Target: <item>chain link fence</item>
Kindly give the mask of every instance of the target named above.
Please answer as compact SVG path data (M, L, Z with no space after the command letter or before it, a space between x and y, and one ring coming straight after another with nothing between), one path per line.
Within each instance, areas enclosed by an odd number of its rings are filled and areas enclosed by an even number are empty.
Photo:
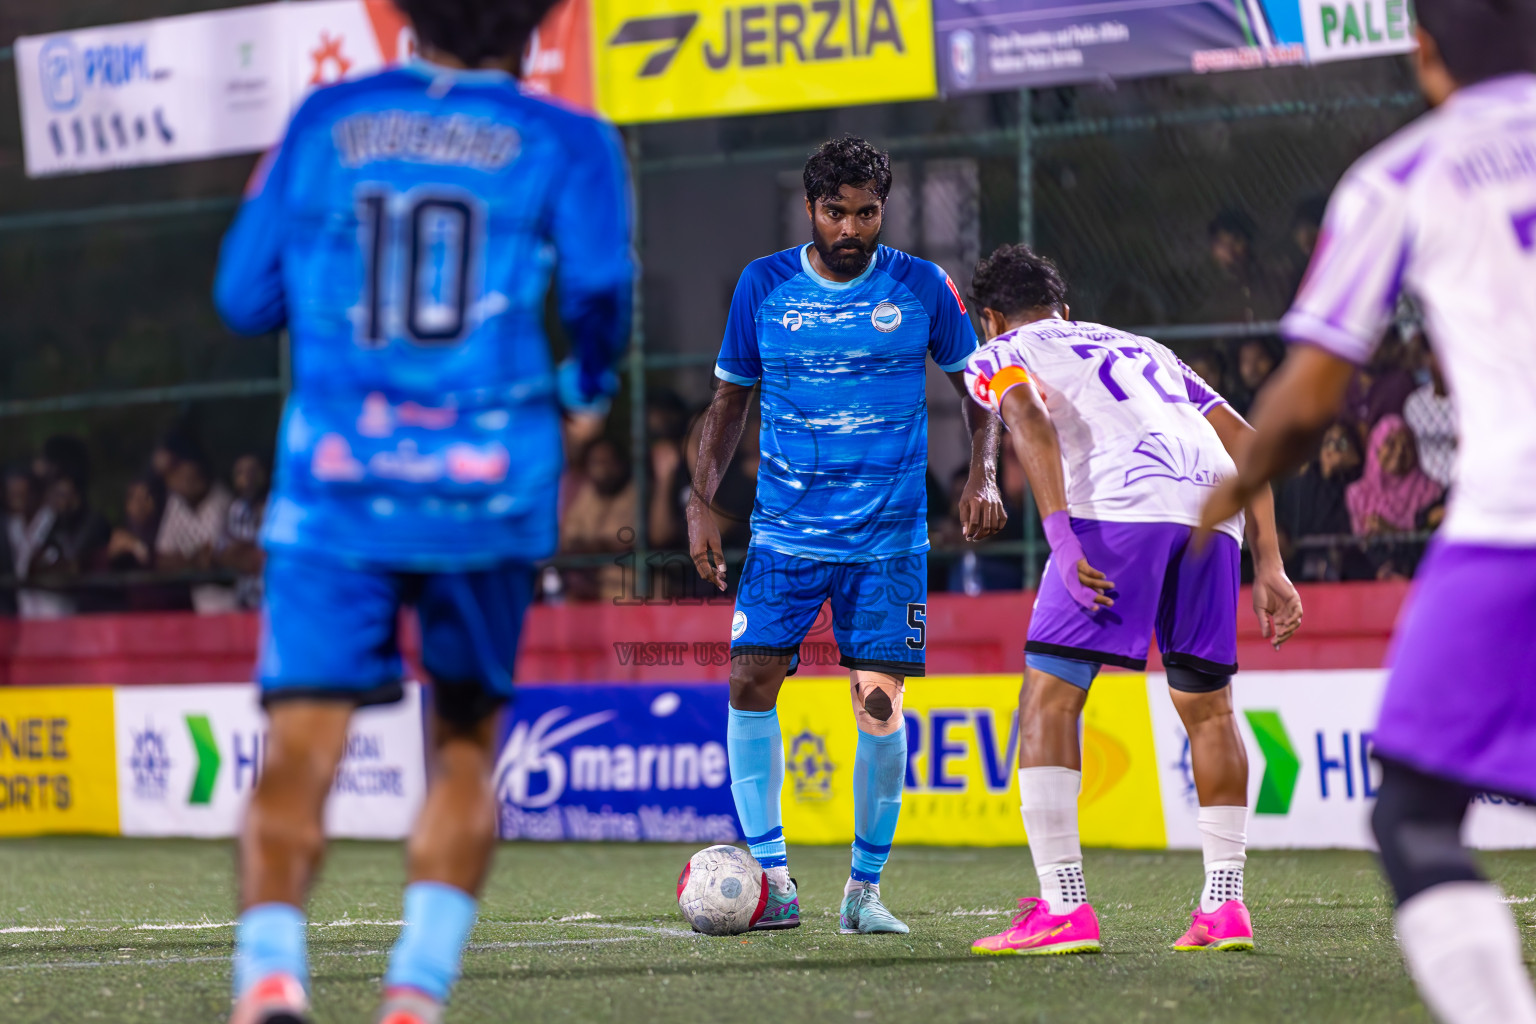
M1406 59L1382 58L1315 67L1155 79L896 104L650 125L626 130L636 182L642 274L632 357L609 427L629 457L637 493L635 528L611 556L585 556L586 564L624 558L642 594L655 574L670 588L691 586L679 518L688 483L689 426L710 395L713 361L738 273L752 259L809 239L799 172L808 153L827 137L852 132L890 150L896 172L883 241L943 265L964 292L977 259L1001 243L1025 239L1058 260L1068 280L1074 316L1145 330L1219 375L1221 389L1240 394L1237 347L1245 337L1269 338L1304 266L1318 204L1351 161L1423 109ZM197 435L223 473L242 452L270 453L284 387L283 338L235 339L217 322L209 295L218 246L254 157L36 181L24 177L13 65L0 50L0 348L0 461L30 459L50 434L83 436L92 454L91 500L115 519L128 481L143 470L156 440L175 427ZM1034 585L1045 552L1017 469L1002 468L1016 522L1002 541L977 549L958 544L947 516L952 478L967 458L959 402L941 373L930 371L933 555L935 588ZM25 4L0 25L32 32L223 5L187 1L100 12L83 3ZM718 503L733 555L741 556L751 504L750 471ZM738 461L750 468L756 453L749 438Z

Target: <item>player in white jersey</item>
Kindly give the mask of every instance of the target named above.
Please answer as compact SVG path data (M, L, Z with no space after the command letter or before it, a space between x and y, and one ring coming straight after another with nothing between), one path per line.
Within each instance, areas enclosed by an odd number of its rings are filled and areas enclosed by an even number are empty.
M1460 841L1460 831L1471 797L1483 789L1536 801L1536 359L1536 0L1418 0L1418 74L1433 110L1357 161L1335 190L1307 278L1282 328L1297 346L1259 400L1256 438L1239 462L1239 473L1212 496L1204 521L1219 524L1272 477L1300 458L1333 417L1356 365L1370 358L1402 289L1415 293L1425 310L1427 333L1456 399L1460 465L1444 526L1423 563L1388 656L1392 669L1373 742L1383 777L1372 821L1385 872L1397 897L1397 931L1410 971L1430 1008L1445 1021L1536 1022L1536 1003L1513 916Z
M1206 882L1189 928L1174 949L1252 949L1252 923L1242 899L1248 783L1245 746L1236 725L1229 685L1236 665L1236 623L1243 517L1236 513L1218 526L1219 535L1201 551L1190 544L1206 495L1235 469L1230 453L1246 441L1251 428L1196 374L1157 341L1069 318L1064 285L1054 264L1021 245L1002 247L978 265L972 287L990 343L970 358L967 369L970 396L1002 417L1033 490L1052 552L1027 632L1025 681L1020 695L1019 783L1022 815L1040 885L1040 898L1024 898L1009 929L974 943L974 953L997 954L1089 952L1099 949L1099 922L1087 898L1076 815L1081 779L1080 718L1092 680L1104 664L1143 671L1152 633L1156 635L1174 703L1188 731L1205 859ZM1278 647L1300 626L1301 604L1281 565L1270 493L1264 487L1249 502L1248 530L1255 555L1254 603L1265 635Z

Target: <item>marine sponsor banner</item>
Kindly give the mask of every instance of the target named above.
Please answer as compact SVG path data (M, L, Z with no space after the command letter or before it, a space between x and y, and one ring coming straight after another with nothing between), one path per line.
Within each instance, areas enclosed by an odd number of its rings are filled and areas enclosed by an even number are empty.
M218 837L235 835L245 804L262 770L267 748L267 726L254 685L119 687L115 696L118 797L123 835ZM420 686L407 683L404 699L395 704L359 709L349 727L344 758L340 766L326 807L326 834L339 837L397 839L407 835L424 796L426 786Z
M50 833L115 834L118 830L117 790L113 752L113 691L103 687L53 688L4 688L0 688L0 835L32 835Z
M313 89L371 73L413 55L417 45L410 25L389 0L315 0L305 3L273 3L18 39L15 48L27 174L37 176L182 161L263 150L279 142L292 111ZM590 0L564 0L547 19L528 52L529 87L584 107L591 105Z
M1248 840L1251 847L1375 848L1368 821L1381 774L1372 759L1372 730L1384 691L1386 672L1379 670L1295 672L1245 672L1236 677L1233 694L1239 725L1248 747L1250 767ZM1167 697L1164 677L1147 677L1169 847L1199 848L1200 840L1187 737ZM1483 794L1476 799L1466 827L1468 842L1482 848L1523 848L1536 846L1536 810L1515 801Z
M615 0L594 8L598 109L617 122L628 123L929 98L935 94L931 9L928 0L786 0L772 4L738 0Z
M1162 74L1304 63L1306 56L1295 0L1122 0L1107 3L1079 0L933 0L940 85L945 93L987 91Z
M557 685L520 687L510 715L496 769L495 786L501 835L505 839L650 841L728 843L741 839L731 795L725 743L729 688L722 683L666 685Z
M907 681L903 710L908 736L908 765L896 843L993 846L1024 845L1016 775L1018 677L1014 675L917 677ZM1085 845L1159 849L1166 843L1144 676L1109 672L1096 681L1085 710L1083 730L1083 790L1080 802L1082 839ZM790 679L780 693L779 715L786 748L786 783L783 798L785 832L791 843L852 842L854 816L853 765L857 741L847 677L828 679Z

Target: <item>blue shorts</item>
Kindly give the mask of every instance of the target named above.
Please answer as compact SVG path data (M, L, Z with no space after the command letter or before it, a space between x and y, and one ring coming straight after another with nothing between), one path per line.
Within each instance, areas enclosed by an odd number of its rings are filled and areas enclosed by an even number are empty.
M829 625L844 667L882 672L900 676L923 676L925 667L927 560L925 552L846 562L833 562L792 556L755 546L750 549L742 571L732 625L732 657L747 655L792 656L791 673L797 669L803 641L811 634L820 651ZM819 613L828 599L832 609L830 623ZM818 664L831 661L817 657Z
M401 606L414 605L420 621L423 667L436 686L439 711L445 710L445 694L455 692L454 705L470 707L466 719L486 714L511 698L513 669L523 620L533 591L533 569L528 562L509 562L485 571L428 574L361 569L295 551L270 551L266 562L262 633L256 674L264 702L287 698L343 699L361 705L395 702L401 697L404 669L397 636Z

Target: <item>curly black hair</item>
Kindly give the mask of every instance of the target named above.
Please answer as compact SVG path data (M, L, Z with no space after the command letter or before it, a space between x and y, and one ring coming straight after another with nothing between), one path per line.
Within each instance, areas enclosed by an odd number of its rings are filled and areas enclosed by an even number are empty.
M977 264L970 289L973 300L978 307L992 309L1010 318L1037 309L1064 310L1066 297L1066 285L1060 271L1052 260L1036 253L1026 244L1003 245Z
M476 67L487 61L522 55L533 32L555 4L556 0L396 0L397 5L410 21L422 42L456 57L468 67Z
M803 176L806 198L813 204L819 199L830 199L838 196L842 187L848 185L863 188L873 183L872 191L882 204L889 197L892 182L889 155L861 138L849 135L824 142L806 162Z
M1460 86L1471 85L1500 75L1536 71L1536 3L1531 0L1421 0L1413 5L1416 21L1434 40L1447 69Z

